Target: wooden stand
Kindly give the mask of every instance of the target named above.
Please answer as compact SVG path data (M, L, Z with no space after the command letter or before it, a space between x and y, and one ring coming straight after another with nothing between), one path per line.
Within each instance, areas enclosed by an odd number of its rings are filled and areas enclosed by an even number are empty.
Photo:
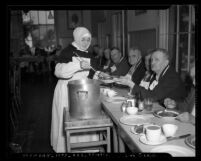
M113 124L110 118L103 112L99 117L91 119L81 120L71 118L68 111L64 108L64 127L66 134L66 140L67 148L67 152L72 152L72 149L90 149L99 147L99 148L106 144L107 147L107 152L111 152L111 135L110 131ZM97 141L88 142L70 143L70 140L71 134L75 133L74 134L82 133L85 132L99 132L100 136L99 140Z

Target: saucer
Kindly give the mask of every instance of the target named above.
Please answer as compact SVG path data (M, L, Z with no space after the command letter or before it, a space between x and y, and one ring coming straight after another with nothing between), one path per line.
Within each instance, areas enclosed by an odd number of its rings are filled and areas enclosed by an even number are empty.
M191 135L185 139L185 143L192 148L196 149L195 148L195 135Z
M155 142L151 142L147 140L145 135L142 135L139 140L143 143L149 145L159 145L165 143L167 140L165 136L163 135L162 134L159 140L160 141Z

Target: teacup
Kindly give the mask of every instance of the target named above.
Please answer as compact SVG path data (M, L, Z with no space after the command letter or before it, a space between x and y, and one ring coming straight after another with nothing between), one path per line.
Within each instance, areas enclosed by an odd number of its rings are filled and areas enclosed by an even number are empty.
M145 129L145 133L147 141L152 142L158 142L160 139L162 132L161 131L161 127L158 125L148 125L150 126L146 126Z
M174 136L178 128L178 126L174 124L163 124L162 127L163 132L166 137L170 137Z

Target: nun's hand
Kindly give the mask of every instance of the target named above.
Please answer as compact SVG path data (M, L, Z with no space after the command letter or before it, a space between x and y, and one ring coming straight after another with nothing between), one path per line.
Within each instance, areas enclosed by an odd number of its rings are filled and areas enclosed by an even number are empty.
M83 69L87 70L91 68L90 64L88 62L84 61L80 61L80 67Z

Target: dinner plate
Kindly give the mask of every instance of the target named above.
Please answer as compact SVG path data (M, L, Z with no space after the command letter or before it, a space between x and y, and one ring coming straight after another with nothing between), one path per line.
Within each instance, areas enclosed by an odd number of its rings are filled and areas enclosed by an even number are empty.
M189 147L190 145L190 147L195 149L195 135L191 135L188 137L186 137L185 142Z
M184 156L188 157L186 156L190 157L195 156L195 152L193 150L185 148L185 147L174 145L160 145L162 146L158 146L152 149L150 152L155 153L168 153L174 157L180 157Z
M180 114L176 111L172 110L157 110L152 113L157 117L162 118L175 118Z
M112 83L116 82L112 79L105 79L101 80L101 81L106 84Z
M105 100L106 102L115 103L122 103L122 102L127 100L127 98L125 97L120 96L108 97L106 95Z
M165 143L167 141L165 136L164 135L160 135L162 136L158 139L160 140L156 142L152 142L148 141L145 135L142 135L139 140L143 143L147 145L159 145Z
M124 116L120 118L120 122L123 124L128 125L134 125L147 124L151 122L151 120L152 116L150 115L145 115L147 116L141 115L132 115L130 116Z

